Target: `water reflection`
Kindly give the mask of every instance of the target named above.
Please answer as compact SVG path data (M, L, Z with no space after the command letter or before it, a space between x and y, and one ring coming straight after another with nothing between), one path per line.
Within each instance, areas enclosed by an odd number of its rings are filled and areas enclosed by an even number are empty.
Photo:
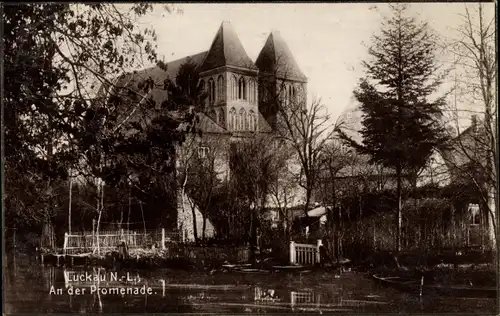
M116 271L99 268L64 268L40 265L34 259L25 256L17 259L9 258L6 262L5 294L6 313L56 312L61 313L86 313L183 312L248 313L271 312L314 312L323 313L336 311L357 313L422 312L428 313L439 312L465 312L470 311L495 312L496 300L480 300L427 298L423 303L418 297L410 296L384 288L379 288L368 278L361 274L349 273L337 279L326 273L312 273L300 275L285 273L278 273L262 275L256 274L189 272L165 269L157 271ZM138 289L145 289L144 291L134 292Z

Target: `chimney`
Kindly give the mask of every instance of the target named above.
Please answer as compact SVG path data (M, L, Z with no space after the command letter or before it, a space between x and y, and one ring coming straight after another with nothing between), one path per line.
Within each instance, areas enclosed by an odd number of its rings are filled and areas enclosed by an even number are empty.
M471 117L471 127L473 132L476 132L477 130L477 115L473 114Z

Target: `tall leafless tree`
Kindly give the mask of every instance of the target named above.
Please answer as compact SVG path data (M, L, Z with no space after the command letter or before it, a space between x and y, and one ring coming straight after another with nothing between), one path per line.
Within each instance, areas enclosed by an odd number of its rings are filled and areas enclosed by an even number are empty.
M457 68L456 93L468 104L479 108L475 115L479 114L479 119L475 120L472 132L468 131L466 137L457 137L455 144L461 155L469 164L464 164L457 161L452 161L455 167L474 184L481 197L482 203L487 210L490 240L498 246L498 207L495 203L498 199L498 123L497 119L498 109L496 96L497 70L497 57L495 49L495 43L496 35L494 6L485 4L465 5L464 13L460 15L463 23L457 28L458 37L452 39L451 53L457 57L456 64ZM458 108L456 99L452 106L455 127L459 135L465 132L462 128L460 119L462 110ZM463 168L464 166L473 164L475 168Z

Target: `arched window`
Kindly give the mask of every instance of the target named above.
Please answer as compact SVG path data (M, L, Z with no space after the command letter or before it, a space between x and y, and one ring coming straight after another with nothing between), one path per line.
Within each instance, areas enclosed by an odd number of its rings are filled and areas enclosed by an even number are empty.
M218 110L216 111L215 112L216 123L220 124L219 110L218 112Z
M246 118L246 111L244 109L240 109L239 114L239 124L238 129L241 130L245 130L245 128L246 122L245 124Z
M233 129L236 130L240 130L240 115L238 115L235 111L235 116L234 125Z
M258 90L257 92L258 85L257 81L254 81L254 86L252 92L253 96L254 104L257 104L258 103L257 94Z
M301 103L305 101L305 90L303 85L299 85L297 91L297 100L300 104Z
M237 81L235 77L233 75L231 78L231 99L234 100L238 98L238 90Z
M234 130L235 129L236 121L236 110L233 108L232 107L229 111L228 126L230 130Z
M249 123L249 130L251 131L255 131L256 129L256 118L255 113L252 109L251 111L250 109L248 117Z
M238 99L242 99L246 100L246 84L244 76L239 79L238 86Z
M250 79L249 83L249 87L248 91L249 91L248 99L251 104L256 104L257 102L256 92L257 86L256 81L252 79Z
M218 79L217 80L217 98L218 102L223 102L224 96L224 79L222 75L219 75Z
M297 102L296 94L296 90L295 86L292 86L292 98L293 102Z
M208 82L208 94L209 104L213 104L215 100L215 94L216 92L215 87L215 83L213 79L211 77Z

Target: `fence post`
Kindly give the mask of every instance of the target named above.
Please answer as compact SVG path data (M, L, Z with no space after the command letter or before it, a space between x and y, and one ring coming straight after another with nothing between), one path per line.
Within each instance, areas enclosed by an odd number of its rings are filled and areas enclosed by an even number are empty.
M317 240L316 255L316 263L320 263L321 257L320 248L322 245L322 240L320 239Z
M162 228L162 234L161 245L161 249L164 250L165 250L165 230L166 229Z
M64 238L63 250L63 254L66 255L66 251L68 242L68 234L66 231Z
M295 255L296 255L295 248L295 243L294 241L290 241L290 264L295 264L296 260Z

